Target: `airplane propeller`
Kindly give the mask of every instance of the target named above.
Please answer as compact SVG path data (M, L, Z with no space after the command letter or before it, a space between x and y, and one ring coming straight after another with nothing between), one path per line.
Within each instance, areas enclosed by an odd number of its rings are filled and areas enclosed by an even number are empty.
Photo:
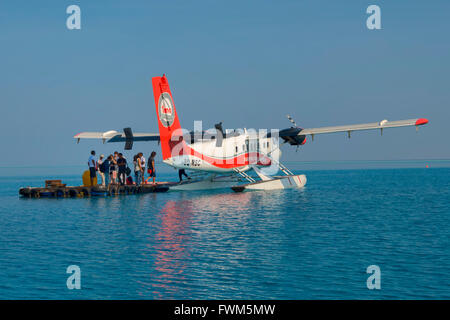
M222 122L220 122L214 125L217 132L216 143L216 147L220 147L222 146L223 138L224 133L223 130Z
M293 127L298 127L296 123L292 117L288 114L287 116L286 114L286 116L290 122L295 126Z

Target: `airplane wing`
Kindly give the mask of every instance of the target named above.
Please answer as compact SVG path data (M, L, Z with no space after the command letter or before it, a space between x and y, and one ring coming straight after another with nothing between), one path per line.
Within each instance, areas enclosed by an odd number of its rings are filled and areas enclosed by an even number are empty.
M133 141L160 141L160 135L157 133L132 133L131 128L125 128L123 133L114 130L103 132L82 132L74 136L78 143L82 139L102 139L103 143L108 142L108 143L115 142L126 142L126 149L131 149Z
M303 145L306 141L306 136L310 135L313 141L316 134L321 134L341 132L347 132L349 139L351 135L351 132L356 131L380 129L382 135L383 129L389 128L411 126L416 126L416 128L421 125L427 124L429 120L423 118L393 121L383 120L379 122L360 124L338 126L334 126L313 128L306 128L304 129L296 127L292 127L288 129L281 130L279 134L282 139L292 145Z
M328 133L343 132L348 132L366 130L380 129L389 128L409 126L417 126L427 124L428 120L423 118L414 119L393 121L384 120L379 122L370 123L350 125L338 126L322 127L314 128L307 128L300 131L299 135L311 135Z

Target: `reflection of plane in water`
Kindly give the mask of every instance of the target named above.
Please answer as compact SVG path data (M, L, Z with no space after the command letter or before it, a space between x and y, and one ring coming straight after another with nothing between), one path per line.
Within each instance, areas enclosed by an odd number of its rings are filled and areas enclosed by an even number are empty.
M170 189L189 190L207 190L216 188L231 187L234 191L255 190L271 190L303 187L306 183L306 175L295 175L277 160L281 153L280 149L279 138L293 146L304 146L308 135L313 140L316 135L329 133L344 132L350 137L352 132L364 130L380 130L382 135L384 129L398 127L413 126L418 127L427 123L427 119L422 118L394 121L383 120L379 122L351 125L310 128L300 128L290 116L287 116L293 125L289 128L263 133L245 129L224 132L221 122L215 126L215 130L210 131L188 132L182 130L167 79L164 75L152 79L159 133L133 133L130 128L125 128L123 134L113 130L105 132L83 132L75 135L74 139L101 139L105 142L125 142L125 149L131 149L134 141L159 141L161 146L163 162L175 168L187 169L209 173L203 179L180 184ZM248 181L246 184L236 185L236 179L230 178L230 174ZM258 177L258 181L245 172L253 170ZM279 168L284 175L274 176Z
M206 231L198 225L208 224L208 213L220 214L220 212L227 212L231 214L239 209L240 205L249 205L250 199L250 193L232 194L200 195L192 197L185 197L181 192L178 200L169 200L155 217L160 219L160 227L159 231L155 236L155 241L156 245L154 249L156 253L154 261L154 269L156 273L156 277L151 281L151 289L156 298L167 298L180 296L184 293L179 291L182 283L186 281L185 274L191 263L192 250L197 250L195 243L193 244L193 237L202 237L202 233ZM211 229L209 229L210 236L214 236ZM192 214L196 211L196 217ZM234 253L230 253L231 259ZM220 234L215 236L220 238ZM191 274L192 270L187 273Z
M151 281L147 285L156 298L175 299L187 294L181 290L186 290L185 282L189 282L189 295L194 296L201 293L196 292L196 288L204 287L208 283L217 284L218 278L227 279L221 282L222 287L229 285L231 289L235 284L234 280L229 278L229 268L239 268L239 264L248 257L254 257L258 241L253 242L250 238L254 239L262 236L261 230L280 230L280 224L285 223L284 217L274 213L270 209L276 209L288 201L289 197L295 196L297 206L306 200L305 190L292 190L288 193L280 191L268 193L190 193L176 193L171 196L177 198L168 200L160 211L154 215L153 221L158 224L158 230L149 241L154 246L151 251L154 255ZM274 252L269 255L272 262L282 260L278 252ZM269 241L280 235L275 232L265 238Z
M158 215L161 220L161 224L159 232L155 235L155 241L157 244L155 248L156 254L154 263L157 276L151 284L153 292L158 298L167 297L170 293L174 294L178 293L170 291L176 291L179 286L171 286L171 283L184 281L184 276L183 272L186 267L187 260L190 254L189 249L186 245L189 239L190 220L192 216L192 211L190 207L180 202L170 200L165 203L165 205Z

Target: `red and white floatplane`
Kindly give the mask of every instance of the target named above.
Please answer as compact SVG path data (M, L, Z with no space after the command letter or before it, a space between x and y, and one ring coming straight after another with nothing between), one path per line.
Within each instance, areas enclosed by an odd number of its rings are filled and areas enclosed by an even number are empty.
M350 139L352 131L371 130L383 130L388 128L412 126L418 127L427 123L427 119L422 118L394 121L384 120L372 123L312 128L301 128L297 126L292 118L287 116L293 125L289 128L278 130L254 130L240 129L224 131L221 123L215 125L215 129L189 131L182 129L175 107L171 91L166 76L152 78L152 83L159 129L159 133L133 133L131 128L125 128L122 133L114 130L103 132L82 132L74 136L78 142L82 139L101 139L105 142L125 142L125 150L131 150L134 141L158 141L161 147L163 162L177 169L188 169L196 172L191 179L172 186L170 190L202 190L222 188L231 188L237 192L249 190L269 190L295 188L302 188L306 183L306 176L302 174L296 175L278 161L281 155L280 146L287 143L293 146L301 146L305 144L308 135L313 141L315 135L321 134L343 132L347 133ZM249 175L250 170L254 171L257 175ZM276 174L281 171L281 175Z

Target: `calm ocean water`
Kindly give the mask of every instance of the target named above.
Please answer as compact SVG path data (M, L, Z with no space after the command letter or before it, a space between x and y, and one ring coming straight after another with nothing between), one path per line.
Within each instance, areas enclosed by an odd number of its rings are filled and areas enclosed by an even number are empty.
M0 299L244 299L450 299L450 168L362 169L332 170L303 170L294 166L296 173L305 172L309 181L304 189L234 194L229 190L201 192L176 192L108 198L72 199L20 199L17 192L20 186L40 186L52 170L40 169L42 175L19 176L4 168L0 184ZM381 268L381 290L368 290L366 267L376 264ZM68 290L66 268L74 264L81 267L81 290ZM79 174L60 176L69 184L80 184ZM175 172L167 171L160 179L175 179Z

